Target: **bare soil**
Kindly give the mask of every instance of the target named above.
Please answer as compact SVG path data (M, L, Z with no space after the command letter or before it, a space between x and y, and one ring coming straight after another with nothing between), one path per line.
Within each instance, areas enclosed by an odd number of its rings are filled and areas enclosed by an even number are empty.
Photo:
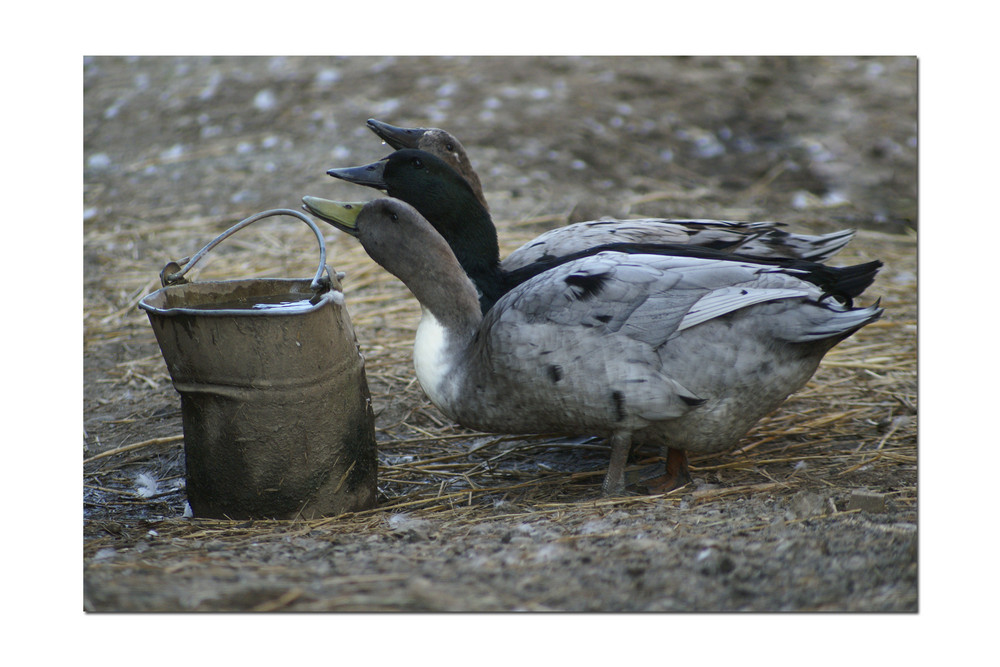
M84 608L93 611L916 611L918 607L917 428L916 387L917 63L909 58L109 58L84 60ZM481 176L505 252L553 225L605 215L781 220L797 231L860 230L835 265L880 258L887 264L863 302L881 297L887 316L832 351L808 386L750 432L734 453L692 459L693 484L666 495L601 498L598 491L609 451L601 439L516 438L476 433L456 427L430 405L414 380L410 354L419 308L402 285L371 262L352 239L329 229L330 264L344 272L347 303L365 356L380 448L379 507L367 512L318 520L237 522L186 518L180 404L138 300L156 288L163 263L190 254L234 222L265 208L298 208L301 195L370 200L376 193L328 178L326 168L368 163L389 152L363 125L370 116L401 125L443 126L461 138ZM274 220L221 248L201 277L308 277L315 269L315 243L302 223ZM647 451L635 465L656 460Z

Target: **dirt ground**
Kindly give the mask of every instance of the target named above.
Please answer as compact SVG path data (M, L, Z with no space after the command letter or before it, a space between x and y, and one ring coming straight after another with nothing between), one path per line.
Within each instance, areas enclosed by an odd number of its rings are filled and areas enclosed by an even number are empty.
M909 58L110 58L84 59L84 432L83 453L84 609L91 611L918 611L918 572L916 336L917 330L917 62ZM780 220L799 231L860 230L835 265L881 258L886 266L861 302L881 297L886 317L832 351L808 386L750 432L735 452L692 459L693 484L667 495L601 498L598 491L609 451L600 439L515 438L475 433L454 426L430 405L413 378L410 348L420 309L400 284L369 260L353 239L328 229L329 262L346 274L345 295L365 358L375 407L380 464L378 509L323 520L232 522L186 517L180 404L138 300L156 288L163 263L190 254L231 224L264 208L298 208L302 195L369 200L376 193L326 177L327 168L372 162L389 151L363 124L370 116L401 125L443 126L462 139L482 179L505 253L556 224L608 215ZM273 220L221 249L200 277L309 276L315 270L314 243L302 223Z

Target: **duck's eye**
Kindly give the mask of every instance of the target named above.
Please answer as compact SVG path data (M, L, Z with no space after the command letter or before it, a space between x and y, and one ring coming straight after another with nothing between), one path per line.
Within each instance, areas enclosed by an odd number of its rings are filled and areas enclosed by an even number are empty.
M423 164L421 159L416 157L413 161L413 165L418 169L423 167Z
M454 151L455 149L454 144L450 143L447 143L446 146L446 150L449 151Z
M394 222L398 222L398 215L395 213L391 213L390 216L391 220Z

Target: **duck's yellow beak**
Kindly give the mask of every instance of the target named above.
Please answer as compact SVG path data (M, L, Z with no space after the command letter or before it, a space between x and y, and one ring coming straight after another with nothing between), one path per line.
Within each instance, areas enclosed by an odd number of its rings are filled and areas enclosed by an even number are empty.
M309 212L339 229L353 236L357 236L356 220L359 213L366 202L345 202L329 200L305 195L302 200L304 209Z

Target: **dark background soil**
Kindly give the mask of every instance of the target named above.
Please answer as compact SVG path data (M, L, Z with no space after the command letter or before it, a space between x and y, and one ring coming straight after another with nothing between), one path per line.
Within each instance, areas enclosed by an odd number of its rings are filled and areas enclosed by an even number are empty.
M798 230L862 229L839 263L881 258L888 264L870 293L882 297L892 329L873 330L853 344L874 345L891 332L908 331L873 379L856 368L823 366L812 393L789 403L771 424L805 409L834 412L844 407L819 391L827 381L857 387L853 401L888 405L853 418L832 459L821 426L763 445L740 473L696 472L696 485L672 496L607 503L594 499L607 452L571 457L563 473L594 472L550 507L530 494L478 499L467 512L388 512L322 525L221 525L183 518L181 443L170 442L84 466L84 609L95 611L329 610L464 611L916 611L918 607L916 400L917 61L905 58L98 58L84 59L84 459L119 446L180 434L178 403L144 315L135 309L137 299L155 288L162 262L190 253L233 222L264 208L297 207L303 194L345 199L372 199L374 192L328 179L326 168L367 163L388 152L363 125L369 116L403 125L441 126L460 136L477 168L506 248L564 221L610 215L782 220ZM401 310L381 321L361 305L358 270L344 286L369 367L381 433L388 442L392 424L411 414L410 426L430 426L437 417L412 381L408 347L383 344L394 328L412 331L417 311L391 277L372 270L372 289L397 297ZM887 500L883 512L850 510L851 493L867 488ZM353 241L330 230L331 263L358 257ZM160 496L148 500L135 494L140 472L156 477ZM280 270L309 274L309 258L284 257ZM733 461L722 456L702 464L703 471Z

